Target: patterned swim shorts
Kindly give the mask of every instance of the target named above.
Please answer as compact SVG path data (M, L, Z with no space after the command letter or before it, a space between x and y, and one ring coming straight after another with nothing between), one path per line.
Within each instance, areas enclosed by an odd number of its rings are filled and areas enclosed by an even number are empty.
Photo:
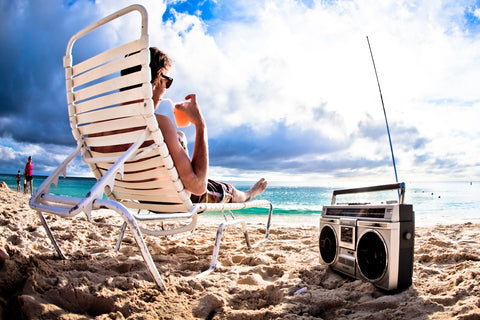
M232 200L233 186L229 184L208 179L207 192L199 196L191 194L191 201L194 203L230 203Z

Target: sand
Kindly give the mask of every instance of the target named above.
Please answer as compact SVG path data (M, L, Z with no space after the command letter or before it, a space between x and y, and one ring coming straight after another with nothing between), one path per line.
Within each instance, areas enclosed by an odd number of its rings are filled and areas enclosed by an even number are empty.
M319 263L318 230L316 226L273 224L269 240L254 250L247 249L241 232L236 228L227 229L220 253L218 269L214 273L199 279L194 276L208 267L216 230L211 218L202 218L194 236L173 240L148 236L146 242L169 290L163 292L159 291L145 267L132 237L128 234L119 253L113 250L121 221L109 211L98 213L89 223L83 214L69 220L48 215L48 220L70 260L59 260L36 214L28 205L29 197L5 188L0 188L0 247L8 256L0 270L0 319L282 319L480 319L480 247L478 238L480 225L466 224L416 229L413 286L395 294L383 292L370 283L343 277ZM263 228L256 223L251 226L253 240L260 239Z

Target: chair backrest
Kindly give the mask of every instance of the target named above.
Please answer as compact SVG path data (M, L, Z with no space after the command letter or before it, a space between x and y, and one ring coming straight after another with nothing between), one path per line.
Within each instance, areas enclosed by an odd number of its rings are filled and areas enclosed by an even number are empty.
M133 5L115 13L82 30L72 37L68 45L64 59L69 116L73 137L82 144L82 158L90 167L98 181L113 164L132 144L141 140L142 144L135 157L125 163L123 177L117 174L113 189L106 188L105 192L108 197L122 202L126 207L152 210L162 212L185 212L193 207L175 168L155 117L152 96L151 78L149 65L150 59L148 29L148 19L146 9L139 5ZM117 46L80 62L74 62L72 51L75 41L101 26L133 11L139 11L142 17L141 34L138 39ZM140 70L126 75L120 74L123 69L141 66Z

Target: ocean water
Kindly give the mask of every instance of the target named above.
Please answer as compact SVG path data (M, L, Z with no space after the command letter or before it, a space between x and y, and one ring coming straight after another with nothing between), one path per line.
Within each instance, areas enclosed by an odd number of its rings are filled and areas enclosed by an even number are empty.
M405 203L412 204L415 214L415 222L417 226L433 226L439 224L450 224L470 222L480 223L480 181L467 182L418 182L406 183ZM340 187L336 188L330 187L302 187L286 186L271 184L260 198L270 200L274 206L274 214L284 222L288 222L300 224L318 224L323 205L331 204L332 192L336 189L344 189ZM84 178L69 177L60 178L58 188L51 186L50 192L58 195L85 196L96 181L94 178ZM377 202L398 199L397 191L379 192L353 195L337 196L337 203L348 202ZM16 190L15 175L0 175L0 181L5 181L12 190ZM246 190L252 184L244 182L231 182L241 190ZM46 177L40 176L34 176L34 192ZM250 215L263 215L266 209L252 209L248 211Z

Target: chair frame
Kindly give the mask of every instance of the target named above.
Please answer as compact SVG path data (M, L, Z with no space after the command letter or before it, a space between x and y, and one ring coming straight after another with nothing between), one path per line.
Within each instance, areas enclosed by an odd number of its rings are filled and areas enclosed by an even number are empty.
M145 243L143 235L167 236L189 232L193 233L197 225L199 213L207 211L221 211L225 221L218 226L210 267L197 276L203 276L211 272L215 269L219 253L222 235L225 228L232 225L239 225L242 229L248 248L254 248L268 239L273 210L272 204L266 200L254 200L243 203L213 204L206 203L192 204L189 198L185 197L185 191L170 157L157 123L152 121L153 115L153 104L150 98L145 100L144 105L147 109L146 127L126 151L118 156L94 157L88 147L89 140L78 131L74 113L75 108L72 75L72 47L75 41L98 27L133 11L138 11L141 15L141 36L139 40L144 48L149 48L148 25L148 15L144 7L140 5L131 5L106 17L78 32L69 41L64 59L66 79L67 95L72 133L77 141L77 147L64 161L42 184L32 197L30 201L31 208L35 209L46 232L60 258L66 259L45 218L44 213L53 214L66 218L75 216L83 212L91 222L92 211L103 209L109 209L119 214L124 221L115 248L118 252L127 226L132 234L141 252L147 268L156 283L162 291L167 288L159 272ZM189 209L180 212L156 213L149 212L145 214L128 206L135 203L122 203L115 198L114 191L116 179L123 179L125 166L129 162L134 161L157 149L159 149L162 157L172 167L168 169L173 184L177 189L184 206ZM98 180L84 198L57 195L49 194L52 183L57 188L60 175L66 176L67 166L80 153L83 161L89 165ZM232 210L248 209L253 207L268 207L268 213L264 237L255 243L251 243L246 224L245 219L238 219L233 215ZM188 223L172 229L154 230L142 227L138 222L169 221L180 221ZM108 170L102 173L97 164L106 162L113 163ZM148 147L141 147L144 142L153 137L155 143ZM149 82L146 86L146 95L151 97L151 86ZM104 192L108 199L103 199ZM108 54L108 52L96 56Z

